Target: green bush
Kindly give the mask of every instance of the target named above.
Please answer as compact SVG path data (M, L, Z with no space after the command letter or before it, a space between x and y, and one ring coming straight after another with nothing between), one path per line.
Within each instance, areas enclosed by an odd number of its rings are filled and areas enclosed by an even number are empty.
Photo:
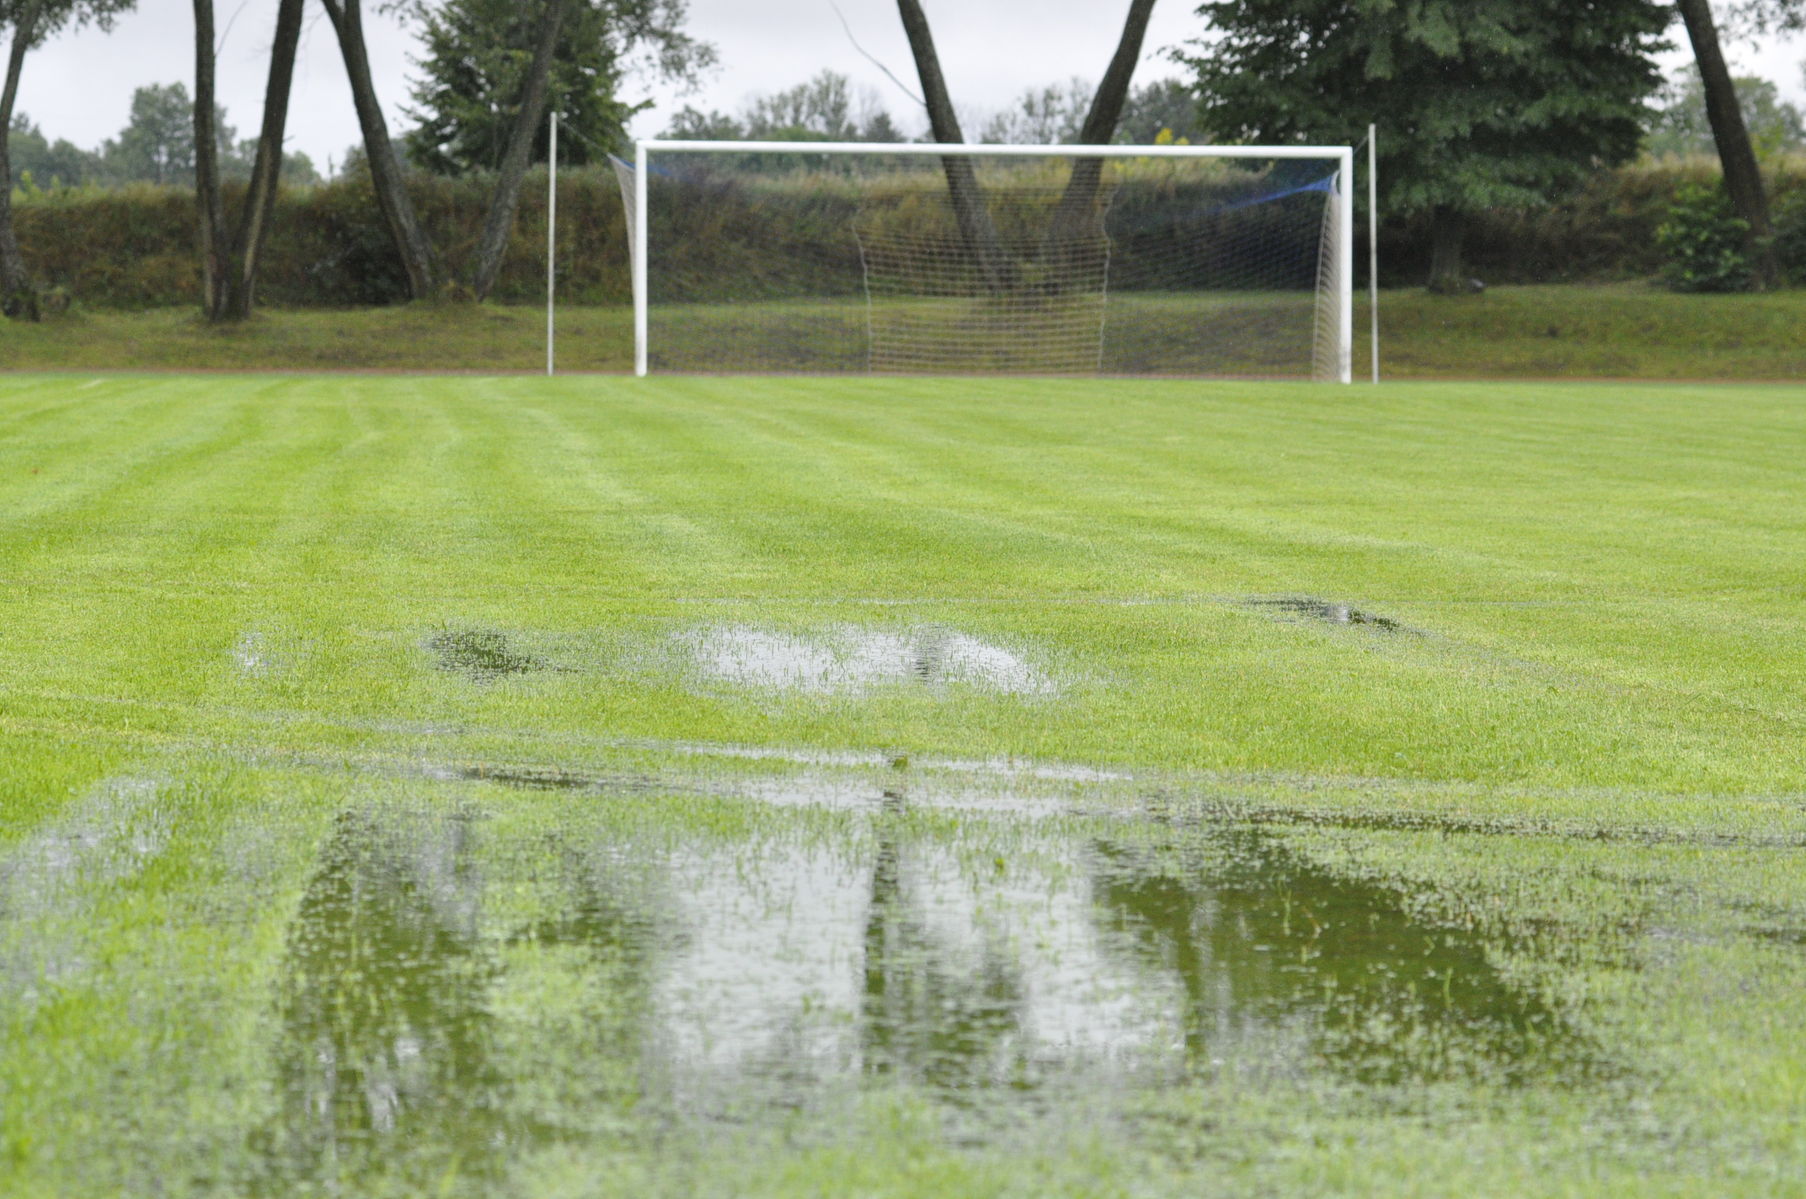
M1797 286L1806 286L1806 190L1795 190L1778 197L1772 213L1774 246L1777 262L1787 282Z
M1723 292L1747 290L1751 280L1751 270L1744 252L1744 242L1750 224L1737 216L1723 187L1689 184L1675 194L1667 219L1656 231L1656 242L1666 258L1662 274L1674 290L1690 292Z

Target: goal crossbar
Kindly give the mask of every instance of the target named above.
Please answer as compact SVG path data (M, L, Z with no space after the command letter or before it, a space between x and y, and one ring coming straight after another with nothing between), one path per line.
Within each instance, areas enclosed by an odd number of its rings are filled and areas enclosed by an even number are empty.
M1267 160L1328 160L1336 162L1335 214L1341 231L1334 248L1337 303L1336 382L1352 383L1353 298L1354 150L1352 146L1282 145L1029 145L966 143L905 143L643 139L634 143L634 213L630 216L631 278L634 299L635 375L648 375L649 298L648 263L650 245L647 196L649 156L654 153L835 154L930 157L990 157L1092 159L1161 159L1216 158Z

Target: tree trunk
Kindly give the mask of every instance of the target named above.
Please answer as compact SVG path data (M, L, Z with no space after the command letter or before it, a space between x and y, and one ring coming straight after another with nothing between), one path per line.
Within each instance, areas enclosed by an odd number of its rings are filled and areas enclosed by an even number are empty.
M995 293L1011 290L1019 272L1002 247L969 157L944 157L942 163L957 224L967 251L977 264L988 288ZM964 141L938 59L929 26L918 0L897 0L900 14L914 57L935 142L955 145Z
M268 231L279 181L288 104L305 0L280 0L258 149L250 183L235 233L228 238L218 175L215 94L215 45L212 0L194 0L196 65L195 129L196 183L203 276L203 312L209 321L244 320L252 310L257 272Z
M1768 206L1759 169L1731 77L1720 48L1709 0L1677 0L1702 78L1707 111L1727 190L1738 214L1746 223L1745 248L1756 289L1772 288L1777 276Z
M337 36L349 79L377 202L408 277L410 297L417 300L431 297L437 291L439 274L435 250L418 220L373 86L361 21L361 0L323 0L324 8Z
M279 0L258 150L233 247L235 266L222 315L233 320L248 318L253 305L256 277L269 228L279 184L289 99L304 10L304 0Z
M519 195L537 131L545 115L550 73L559 31L569 0L545 0L534 55L481 235L473 287L478 301L484 300L494 285L518 205Z
M16 16L3 88L0 92L0 310L6 317L37 320L39 316L35 292L30 283L13 227L11 204L12 177L9 154L9 137L23 59L33 39L42 4L31 4Z
M1470 289L1462 268L1462 251L1466 228L1465 214L1448 206L1437 206L1432 215L1431 238L1432 239L1429 290L1439 294L1461 294Z
M215 94L215 38L212 0L194 0L196 65L194 110L196 193L203 289L202 306L207 321L218 321L222 316L227 286L227 257L230 249L225 243L223 209L218 172Z
M1078 138L1080 145L1106 145L1113 139L1135 70L1155 0L1132 0L1118 47L1098 87ZM1084 236L1093 226L1094 208L1101 180L1103 159L1092 158L1076 160L1051 226L1053 239L1063 241Z

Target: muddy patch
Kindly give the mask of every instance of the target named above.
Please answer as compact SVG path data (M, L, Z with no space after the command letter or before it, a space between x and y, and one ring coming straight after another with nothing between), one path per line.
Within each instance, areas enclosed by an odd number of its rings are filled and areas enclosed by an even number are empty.
M809 632L774 630L730 623L687 630L673 638L673 647L693 677L703 682L767 690L824 693L858 692L887 686L962 687L1020 696L1050 696L1059 690L1054 680L1014 651L955 630L932 625L895 632L845 625Z
M1398 633L1411 631L1394 619L1373 613L1344 602L1329 601L1308 597L1255 597L1243 601L1244 606L1266 613L1277 619L1303 623L1313 623L1346 627L1359 627L1383 633Z

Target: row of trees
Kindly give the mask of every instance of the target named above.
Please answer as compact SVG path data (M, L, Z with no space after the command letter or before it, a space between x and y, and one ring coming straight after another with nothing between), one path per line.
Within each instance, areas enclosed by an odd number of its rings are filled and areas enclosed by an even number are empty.
M1193 122L1220 138L1261 142L1357 143L1371 120L1386 130L1382 171L1389 214L1432 213L1435 283L1459 280L1462 229L1478 208L1539 203L1594 169L1632 158L1645 138L1646 102L1662 83L1652 59L1678 14L1695 51L1706 118L1762 284L1773 278L1768 219L1754 145L1705 0L1281 0L1210 0L1196 9L1211 34L1173 55L1191 74L1184 82L1131 87L1154 0L1130 0L1116 48L1096 88L1074 82L1035 92L974 130L982 138L1103 144ZM619 142L637 106L621 99L622 83L637 71L690 82L714 60L714 49L684 32L685 0L371 0L414 21L425 49L413 131L393 139L370 77L361 0L319 0L341 48L375 196L415 298L461 292L482 299L493 284L528 164L544 154L544 114L554 101L577 135L571 157L581 160ZM284 179L282 147L296 51L308 0L277 0L262 121L255 140L235 143L214 98L214 0L194 0L195 63L188 159L165 145L155 169L195 180L207 315L223 320L248 314L275 192ZM839 76L826 73L733 116L684 110L672 131L687 136L896 139L896 124ZM58 29L90 22L105 26L134 0L0 0L0 27L12 33L0 106L0 297L9 316L27 308L31 294L11 228L9 151L19 76L27 52ZM486 169L494 180L488 215L471 261L455 278L415 215L404 182L404 157L438 170ZM969 159L946 158L942 164L960 230L987 281L1009 288L1022 266L1003 257ZM933 141L967 140L919 0L897 0ZM1102 163L1085 159L1075 169L1049 231L1051 245L1094 204ZM1806 27L1806 0L1738 0L1736 18L1755 29ZM236 173L246 180L242 197L229 215L221 183Z
M184 83L136 88L131 102L130 119L119 135L90 152L61 138L52 143L24 112L14 114L8 150L15 180L44 186L113 185L137 183L194 186L195 174L193 102ZM226 179L248 179L256 156L257 138L238 139L222 108L215 117L220 169ZM283 180L295 184L319 182L320 175L307 155L293 151L283 155Z
M802 84L753 99L737 114L686 107L678 111L659 136L687 140L809 140L862 142L900 142L909 140L872 88L856 88L848 76L826 69ZM1075 142L1092 101L1096 85L1077 78L1024 91L1003 110L966 121L978 129L977 141L996 144L1055 144ZM1198 140L1197 99L1189 87L1175 79L1164 79L1132 88L1125 97L1115 139L1125 144L1150 144L1164 131L1171 137Z
M126 127L93 151L60 139L52 143L24 112L13 117L9 152L16 181L41 186L149 183L193 187L195 180L192 99L180 81L135 89ZM843 74L824 70L802 84L753 99L738 116L684 107L669 122L662 137L716 140L806 140L892 142L908 140L873 88L858 88ZM445 26L435 22L434 55L426 82L414 90L422 122L402 139L409 165L448 176L496 164L507 133L490 105L478 105L447 81L473 67ZM1089 106L1093 84L1077 78L1025 91L1003 109L977 121L981 143L1053 144L1074 142ZM1711 155L1715 149L1700 75L1691 68L1663 86L1644 123L1644 152L1654 158ZM1191 143L1218 140L1200 124L1196 94L1177 79L1162 79L1130 89L1115 138L1121 144L1150 144L1162 135ZM1806 151L1806 113L1782 97L1774 81L1741 75L1733 82L1758 159ZM625 104L601 104L588 94L589 108L561 116L586 137L563 149L565 161L582 163L624 136ZM248 180L255 159L257 138L238 139L222 108L215 116L220 174L225 180ZM319 182L322 176L307 154L291 151L283 157L282 180L295 186ZM506 86L506 80L472 79L471 94ZM554 73L573 70L574 51L554 58ZM365 170L361 146L346 157L352 170ZM594 141L593 134L614 131L615 140ZM544 160L543 147L535 146L534 161Z
M1381 175L1389 214L1432 213L1432 287L1462 287L1461 246L1466 221L1479 209L1544 202L1596 168L1626 161L1639 150L1646 102L1661 83L1652 59L1678 16L1695 56L1706 117L1731 199L1746 230L1745 248L1757 287L1772 285L1777 275L1767 201L1755 150L1708 0L1371 0L1355 6L1338 0L1212 0L1197 9L1220 37L1179 56L1193 70L1205 124L1217 131L1254 140L1358 141L1370 120L1385 130ZM1742 26L1757 29L1806 26L1806 0L1738 0L1727 9Z
M493 286L529 162L544 155L545 115L554 101L581 133L573 157L620 140L633 107L618 99L622 80L636 69L679 80L691 79L713 61L714 50L683 31L687 0L372 0L385 12L398 12L419 27L426 51L423 81L414 93L421 123L404 139L411 158L440 170L485 169L494 176L491 200L478 245L463 271L450 270L415 214L406 188L401 154L375 92L363 30L363 0L318 0L339 43L362 134L362 157L414 298L466 294L481 300ZM194 90L151 89L140 93L146 108L109 156L116 161L148 159L154 177L195 186L204 309L210 320L239 319L249 314L277 190L300 165L282 152L295 59L309 0L277 0L261 124L255 138L241 143L224 120L215 96L216 25L213 0L194 0ZM22 69L30 50L63 29L89 24L107 28L135 0L0 0L0 30L10 34L4 86L0 90L0 308L7 316L35 315L35 298L12 230L14 108ZM49 144L25 121L19 131L30 149L82 169L67 143ZM177 138L167 126L171 99L187 100L190 133ZM228 197L222 184L236 176L243 191Z

